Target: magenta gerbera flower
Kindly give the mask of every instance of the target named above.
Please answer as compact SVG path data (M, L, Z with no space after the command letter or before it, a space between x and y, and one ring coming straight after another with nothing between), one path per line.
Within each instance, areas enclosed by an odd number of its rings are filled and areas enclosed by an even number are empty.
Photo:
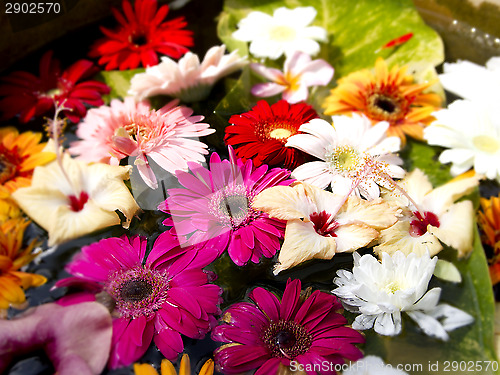
M220 325L213 329L212 338L217 341L228 343L215 351L215 363L224 374L238 374L257 368L255 375L276 374L280 364L304 370L308 375L325 374L336 374L334 366L344 364L345 359L355 361L363 357L362 352L354 345L365 342L363 335L346 325L348 321L337 311L343 308L335 296L317 290L306 298L301 293L301 280L289 280L281 301L272 293L262 288L255 288L248 297L255 303L243 302L234 304L226 310L220 321Z
M114 368L128 365L140 358L145 352L153 340L158 348L167 359L174 360L183 349L181 334L196 339L202 338L216 322L213 315L220 313L219 307L221 290L217 285L209 284L210 275L201 270L216 258L217 251L208 249L198 250L179 246L178 239L165 231L157 239L147 257L147 240L141 237L125 238L108 238L85 247L65 269L75 277L61 280L55 286L83 287L86 292L64 298L62 304L69 304L95 299L94 295L98 293L100 297L111 301L114 306L113 315L113 336L109 367Z
M284 169L276 168L269 170L267 164L254 169L252 161L248 159L245 163L240 159L236 160L233 149L229 146L229 160L221 160L217 153L212 153L210 160L210 170L193 163L189 165L191 173L177 171L176 175L183 188L168 189L168 199L159 205L159 209L172 215L162 223L168 226L173 226L172 231L182 235L189 235L189 244L219 248L219 256L227 249L230 257L236 265L245 265L249 260L257 264L262 256L269 258L273 256L279 248L279 240L284 234L285 223L251 207L251 203L256 195L268 187L279 185L288 185L294 181L288 179L290 172Z
M47 51L40 60L39 77L24 71L16 71L3 78L0 84L0 93L3 97L0 101L0 120L7 120L19 114L20 123L25 123L35 117L47 114L54 111L56 104L62 105L65 109L62 113L73 122L78 122L86 113L85 103L91 106L98 106L103 104L102 95L109 93L109 88L106 84L93 80L86 80L95 74L97 70L93 63L87 60L79 60L62 72L59 61L52 58L52 51Z

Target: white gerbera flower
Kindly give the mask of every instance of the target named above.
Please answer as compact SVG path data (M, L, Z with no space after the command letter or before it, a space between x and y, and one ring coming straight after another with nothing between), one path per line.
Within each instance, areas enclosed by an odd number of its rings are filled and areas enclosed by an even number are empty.
M444 340L449 340L448 332L455 329L473 323L473 317L461 310L446 304L438 304L442 288L434 288L428 291L428 285L433 273L437 261L437 257L430 258L428 254L419 257L415 254L406 255L401 252L396 252L392 256L383 252L381 262L369 254L362 256L354 252L354 265L352 273L346 270L338 270L334 283L339 287L331 291L340 298L348 311L360 313L352 324L353 329L362 330L373 328L376 332L382 335L394 336L400 333L402 328L401 313L405 313L414 320L425 334Z
M449 105L448 109L443 109L433 113L436 120L424 130L424 137L430 144L450 148L440 154L439 161L443 163L452 163L451 173L456 176L468 170L473 167L476 173L485 175L489 179L495 179L500 182L500 112L497 106L485 106L477 102L466 100L458 100Z
M251 42L249 50L252 55L256 57L267 57L271 59L277 59L284 54L290 54L295 51L301 51L309 55L314 56L319 52L320 46L316 41L326 42L327 38L327 32L324 28L316 26L309 26L315 18L317 13L313 7L300 7L292 9L281 7L274 11L273 16L259 11L252 11L238 23L238 30L232 34L234 38L242 41Z
M139 100L156 95L167 95L178 98L187 103L205 99L208 95L213 85L220 79L225 76L230 74L239 69L247 63L247 59L239 56L237 51L234 51L228 55L225 55L225 45L220 46L215 46L209 49L201 63L198 56L192 52L188 52L177 62L165 56L161 58L161 62L158 65L146 68L145 73L135 74L131 81L130 95L134 96Z
M386 132L389 126L388 122L380 122L372 126L370 120L364 115L353 114L352 116L333 116L333 126L324 120L314 119L300 127L299 131L307 134L298 134L289 138L285 146L296 148L314 156L321 160L303 164L292 172L292 177L324 189L331 184L332 190L340 195L346 194L354 187L354 193L370 199L378 198L380 192L378 184L390 187L383 175L387 175L394 178L403 178L405 171L400 167L402 160L392 152L400 150L400 139L396 137L387 137Z
M343 371L342 375L409 375L405 371L399 370L388 365L384 363L381 358L373 355L369 355L349 365L349 368Z

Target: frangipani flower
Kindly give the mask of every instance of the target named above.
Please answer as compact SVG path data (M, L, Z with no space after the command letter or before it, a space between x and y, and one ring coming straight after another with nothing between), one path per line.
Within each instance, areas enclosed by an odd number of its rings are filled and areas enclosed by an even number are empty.
M289 55L295 51L301 51L309 55L314 56L319 52L320 47L317 41L327 42L327 33L324 28L316 26L308 26L313 22L317 12L313 7L299 7L292 9L282 7L275 10L272 16L259 11L252 11L244 18L239 21L237 30L231 35L236 39L250 42L249 52L256 57L267 57L274 60L285 54Z
M380 122L373 126L366 116L353 113L353 117L343 116L333 116L333 126L323 119L314 119L298 128L303 134L298 134L288 138L287 147L294 147L321 160L302 164L291 173L293 177L321 188L331 185L333 191L340 195L349 193L354 186L354 194L371 199L377 198L380 193L378 184L391 188L385 176L400 178L404 177L404 170L397 165L402 164L402 160L391 152L399 151L401 141L396 137L386 137L386 132L389 126L388 122Z
M428 253L420 256L415 253L411 253L407 256L398 250L392 256L387 253L382 253L381 262L369 254L362 256L355 252L353 271L339 270L333 282L339 287L331 292L339 297L348 311L359 313L352 325L353 329L363 330L373 328L378 334L391 336L398 335L402 328L402 313L406 313L411 319L415 321L424 333L445 341L449 339L448 332L458 328L472 323L474 319L468 314L461 310L446 304L438 304L442 288L434 288L428 291L428 285L433 273L437 261L437 257L430 258Z
M17 356L21 357L31 353L35 353L42 349L51 361L58 375L99 375L103 371L109 356L112 334L112 320L108 310L102 304L95 302L88 302L76 305L64 307L53 303L48 303L26 311L20 316L11 320L0 320L0 372L4 373L10 364Z
M409 375L406 372L385 364L383 360L379 357L372 355L368 355L359 360L355 362L350 364L348 368L342 372L342 375Z
M256 84L252 87L251 92L254 96L261 97L269 97L282 93L282 98L290 103L297 103L301 101L305 101L308 97L308 87L319 86L326 86L331 80L335 70L323 59L311 60L309 55L299 51L296 51L286 57L283 72L273 68L268 68L261 64L254 63L250 64L251 69L272 82Z
M378 58L375 64L375 71L363 70L352 73L338 80L338 86L331 91L331 95L324 101L325 114L330 115L357 113L361 112L367 116L374 124L381 121L387 121L390 125L387 131L389 136L399 136L404 145L407 135L422 140L423 129L434 120L431 114L441 106L441 98L435 93L424 93L434 82L415 83L414 78L406 73L407 67L400 68L395 65L390 71L382 58Z
M103 106L90 110L85 118L79 125L76 133L82 140L72 143L68 151L83 160L91 162L101 162L118 165L120 160L128 156L136 157L135 163L141 176L149 187L156 189L159 185L147 158L149 157L162 168L171 173L177 170L187 170L189 161L201 163L205 161L204 155L208 154L207 145L195 139L216 132L208 124L199 122L204 116L193 116L193 111L189 108L182 106L177 106L179 100L174 100L157 111L150 109L149 103L145 102L136 103L132 97L127 97L123 102L117 99L112 100L109 106Z
M31 186L19 189L12 194L13 198L27 215L48 232L50 246L64 242L122 222L119 214L114 211L119 210L125 218L124 226L127 226L139 207L123 181L129 178L130 166L112 166L100 163L90 164L73 159L69 155L64 154L60 164L56 161L44 166L35 168L32 180Z
M458 100L449 105L447 109L443 109L433 113L436 119L424 132L424 137L429 144L449 148L440 154L439 159L441 163L452 163L451 170L452 175L457 176L473 167L476 173L485 175L489 179L495 179L500 183L500 112L497 106L485 106L480 103L467 100Z
M208 96L214 84L223 77L232 73L244 66L247 62L246 59L239 56L237 51L234 51L228 55L225 55L225 45L212 47L208 50L201 64L198 55L188 52L177 62L167 57L161 57L161 62L157 65L146 68L145 73L136 74L132 79L129 94L133 96L138 100L157 95L167 95L178 98L184 103L203 100Z
M378 254L385 252L392 254L399 250L406 254L416 253L420 257L429 252L431 256L442 250L441 242L456 249L459 257L464 257L472 251L473 237L474 209L471 200L465 200L455 203L460 198L472 192L478 186L479 176L453 180L434 189L425 174L420 169L415 169L401 181L401 185L413 202L409 201L405 196L394 196L390 193L385 194L383 198L395 200L403 209L406 216L391 227L381 231L379 243L373 250Z
M255 197L252 206L267 213L272 217L282 220L287 221L284 241L278 257L279 264L274 267L275 274L311 259L331 259L336 253L345 252L350 252L367 245L379 236L378 230L389 227L396 222L398 211L395 205L391 206L379 198L368 202L352 195L346 200L346 196L336 195L305 183L296 183L293 187L285 186L272 187L265 190Z
M192 375L190 361L188 354L183 354L180 364L178 373L176 372L174 367L170 361L166 360L162 360L161 365L161 375ZM135 363L134 366L134 371L135 375L158 375L158 372L149 364L139 364ZM213 375L214 369L214 363L212 359L208 359L204 364L197 375Z
M308 374L331 374L330 367L312 370L312 364L330 363L332 366L345 364L345 359L355 361L362 357L362 352L354 345L364 343L364 337L358 332L347 326L347 320L338 312L342 307L336 297L316 290L310 295L301 294L301 280L289 280L281 300L272 293L261 287L253 289L249 296L251 302L242 302L234 304L227 309L220 321L220 325L212 330L212 339L228 344L222 346L215 351L215 362L224 374L240 374L256 368L255 375L277 374L280 367L287 367L292 371L300 366L305 367Z

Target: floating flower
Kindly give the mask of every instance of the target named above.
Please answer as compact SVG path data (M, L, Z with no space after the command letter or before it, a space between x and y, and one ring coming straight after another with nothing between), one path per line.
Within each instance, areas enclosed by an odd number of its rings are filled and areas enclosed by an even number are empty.
M495 179L500 183L500 122L498 109L492 106L486 107L474 102L465 100L457 100L448 106L448 109L443 109L434 113L436 120L424 131L424 137L429 144L449 148L440 154L439 159L440 163L452 163L451 170L452 175L457 176L473 167L476 173L485 175L489 179Z
M109 356L112 334L112 322L109 312L102 304L94 302L87 302L77 305L64 307L53 303L44 304L26 311L21 316L11 320L0 320L0 372L4 373L10 364L17 356L21 357L31 353L36 354L42 349L53 364L55 371L58 375L99 375L103 371Z
M373 73L368 70L363 70L352 73L338 81L338 86L332 90L330 96L324 101L325 114L329 115L342 114L349 114L355 112L362 112L374 123L386 121L391 125L387 131L389 136L399 136L404 144L407 135L421 140L424 127L431 123L434 119L431 114L441 106L441 100L438 94L423 92L434 83L430 82L417 84L411 75L406 74L407 67L400 68L396 65L389 71L385 62L382 58L378 58L375 65L375 72Z
M484 198L480 198L480 209L478 212L478 223L481 230L481 239L483 244L490 247L492 252L492 255L488 257L490 276L493 285L497 284L500 280L500 197L494 196L488 199Z
M48 232L50 246L64 242L122 222L119 214L114 211L119 210L125 217L125 227L130 221L139 208L133 197L123 181L129 178L130 167L112 166L100 163L90 164L73 159L65 153L60 164L58 160L41 167L36 167L33 176L31 186L18 189L12 195L14 199L27 215Z
M313 7L299 7L292 9L282 7L275 10L272 16L259 11L252 11L244 18L239 21L237 30L231 35L236 39L251 43L249 49L250 53L256 57L268 57L274 60L285 54L289 55L297 50L312 56L316 55L319 51L320 47L317 41L323 42L327 41L327 33L324 28L316 26L309 26L315 19L317 12Z
M178 374L170 361L166 360L162 360L161 365L161 375L188 375L192 375L189 357L187 354L183 354L180 364ZM134 371L135 375L158 375L158 372L151 365L147 364L134 364ZM205 363L199 371L198 375L213 375L214 369L214 364L213 360L209 359Z
M52 58L52 51L47 51L40 60L39 77L25 71L16 71L1 79L4 83L0 83L0 96L5 97L0 100L1 121L6 120L18 115L20 123L26 123L34 117L38 117L53 112L56 104L64 104L65 109L63 113L68 119L76 123L87 114L85 104L93 106L103 105L102 95L109 93L109 87L103 83L93 80L87 80L96 72L92 62L85 60L80 60L73 64L67 69L61 72L59 61Z
M100 39L92 45L89 56L99 59L99 64L104 65L106 70L117 69L121 70L134 69L141 65L145 67L158 64L158 53L174 58L178 58L188 51L187 47L193 46L192 32L184 29L187 24L183 16L164 22L169 10L168 5L163 5L157 10L157 0L136 0L133 9L129 1L123 0L122 5L124 16L117 10L113 8L113 13L119 25L114 31L100 26L101 30L106 37Z
M279 239L283 238L284 223L276 219L269 218L267 214L252 208L252 202L255 196L263 190L276 185L289 185L293 180L288 179L290 172L284 169L276 168L269 170L267 164L254 169L251 159L243 162L235 157L233 150L229 147L229 160L222 161L217 153L212 153L210 160L210 171L197 164L190 164L191 173L177 171L176 175L183 188L169 189L167 200L159 205L158 209L171 214L171 218L166 219L162 224L173 227L171 230L181 235L189 235L189 243L193 245L199 244L218 248L220 256L227 248L230 257L236 265L244 265L249 261L258 263L261 257L271 258L279 248Z
M328 362L333 366L344 364L344 359L356 360L362 357L361 351L353 344L364 343L363 335L346 325L348 321L338 312L342 307L336 297L316 290L310 295L301 295L301 280L289 280L281 301L272 293L260 287L253 289L249 296L253 303L246 302L236 303L226 310L218 326L212 332L212 338L217 341L229 343L215 350L215 362L224 374L238 374L257 368L255 375L276 374L280 365L297 369L301 366L312 367L312 364ZM324 371L322 367L318 374L331 374L331 370ZM306 370L309 375L317 371Z
M373 328L378 334L390 336L398 335L401 331L402 325L401 315L404 311L411 319L415 321L424 333L445 341L449 339L448 332L458 328L472 323L474 319L468 314L461 310L446 304L438 304L442 288L434 288L428 291L428 285L433 273L437 261L437 257L430 258L428 253L422 256L412 253L407 256L401 252L397 251L392 256L387 253L382 253L382 263L370 254L362 256L354 252L354 264L353 271L339 270L333 282L339 287L332 291L338 296L349 311L359 313L352 325L353 329L363 330Z
M381 358L373 355L369 355L355 362L350 364L348 368L342 372L342 375L409 375L406 372L385 364Z
M471 200L465 200L455 203L460 198L472 192L478 185L479 180L477 176L461 179L453 180L434 189L429 181L428 177L419 169L415 169L402 180L401 185L412 201L403 196L392 196L388 193L384 195L384 199L393 199L403 208L404 217L391 227L381 231L379 243L373 250L378 254L385 252L392 254L399 250L408 255L412 253L422 256L428 252L433 256L443 249L441 242L456 249L459 257L464 257L473 250L474 209Z
M299 51L296 51L286 57L283 72L273 68L268 68L261 64L251 63L250 68L260 75L271 81L270 83L260 83L253 86L251 92L254 96L261 97L270 97L282 93L282 98L290 103L297 103L301 101L305 101L308 97L308 87L323 86L327 85L331 80L335 70L323 59L311 60L309 55Z
M397 137L386 137L386 132L389 127L388 122L381 122L372 126L368 118L363 115L353 114L353 117L343 116L333 116L333 126L323 119L314 119L300 127L299 131L306 134L297 134L288 139L286 146L296 148L321 160L303 164L294 170L291 175L297 179L322 188L331 185L333 191L341 195L350 191L354 185L354 193L370 199L378 197L380 193L378 183L385 187L388 183L382 174L401 179L404 175L404 170L397 165L402 164L402 160L391 152L399 151L400 141Z
M281 100L270 106L265 100L260 100L251 110L240 115L234 115L228 120L231 125L225 128L225 143L234 147L236 155L244 160L251 159L256 167L265 164L272 166L283 166L289 169L293 169L304 162L304 154L298 149L284 147L289 137L299 133L299 126L319 116L311 106L304 103L290 104L286 100Z
M8 200L0 200L0 311L6 309L11 305L19 305L25 302L25 297L24 290L28 288L40 286L46 282L46 278L40 275L21 271L21 268L30 263L40 252L32 251L37 244L36 240L31 241L28 245L23 246L23 241L25 230L31 222L22 217L18 207Z
M29 131L20 134L15 128L8 127L0 129L0 192L6 195L21 187L25 187L30 185L34 168L45 164L51 161L55 158L55 154L48 152L42 152L47 143L40 143L43 134Z
M350 252L367 245L379 236L378 230L386 228L394 224L397 220L398 209L379 199L368 201L352 196L347 199L345 196L336 195L305 183L296 183L293 187L285 186L279 186L268 188L255 197L252 206L267 213L271 217L287 221L284 242L280 251L278 259L279 264L274 267L275 274L311 259L331 259L336 253Z
M247 63L245 58L241 58L235 50L228 55L225 55L225 45L212 47L208 50L201 64L198 55L188 52L177 62L167 57L162 57L161 62L157 65L146 68L145 73L136 74L132 79L129 94L140 100L157 95L167 95L178 98L183 102L190 102L199 101L207 98L214 84L223 77L232 73L244 66Z
M121 159L130 156L136 157L135 163L142 178L152 188L157 188L158 184L147 158L149 157L162 168L171 173L179 169L187 170L189 161L201 163L205 161L204 155L208 154L207 145L193 138L209 135L216 131L207 124L199 122L204 116L193 116L193 110L183 106L177 106L178 101L174 100L157 111L150 109L150 105L146 102L135 103L133 97L127 97L123 102L117 99L112 100L109 106L103 106L90 110L87 116L80 124L76 133L81 140L72 143L69 152L84 160L91 162L97 161L112 164L118 164Z
M141 237L125 238L108 238L87 246L67 265L66 270L75 277L58 281L57 286L87 285L88 293L97 293L106 295L114 304L113 318L113 336L109 367L114 368L128 365L140 358L146 351L153 340L160 351L167 359L174 360L183 349L181 334L196 339L201 339L215 322L213 315L220 313L219 307L221 290L217 285L208 283L210 278L202 269L215 259L217 251L212 249L194 250L187 248L180 248L176 237L164 231L156 240L147 257L147 239ZM73 303L76 299L70 297L69 302L63 303ZM84 293L79 300L86 299Z

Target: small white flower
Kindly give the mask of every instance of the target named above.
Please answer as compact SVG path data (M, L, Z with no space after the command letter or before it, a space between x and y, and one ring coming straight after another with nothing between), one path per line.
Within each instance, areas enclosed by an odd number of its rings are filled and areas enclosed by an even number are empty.
M428 254L419 257L415 254L406 255L398 251L391 256L383 252L381 262L369 254L362 256L354 252L354 265L352 273L346 270L338 270L334 283L339 287L331 291L340 298L348 311L359 313L352 325L353 329L362 330L373 328L378 334L390 336L398 335L402 329L402 321L401 314L405 313L414 320L425 334L447 341L449 339L448 332L473 322L473 317L459 309L446 304L438 304L442 288L434 288L428 291L428 285L433 273L437 261L437 257L430 258Z
M440 154L439 161L443 163L452 163L451 172L455 177L473 167L476 173L485 175L489 179L495 179L500 183L500 111L497 103L496 107L483 105L477 102L466 100L458 100L449 105L448 109L442 109L432 114L437 119L424 130L424 137L430 144L450 148Z
M316 41L321 41L323 42L327 40L327 33L324 28L316 26L309 26L313 21L317 13L313 7L300 7L292 9L281 7L274 11L273 16L259 11L254 11L250 13L238 23L238 30L233 33L234 38L242 41L251 42L249 50L252 55L256 57L267 57L271 59L277 59L284 54L290 54L297 50L312 56L316 55L319 51L320 47Z
M215 46L209 49L201 63L198 56L192 52L188 52L177 62L165 56L161 58L161 62L158 65L146 68L145 73L135 74L131 81L130 95L134 96L139 100L156 95L167 95L179 98L185 103L197 101L205 99L208 95L213 85L220 79L225 76L230 74L239 69L247 63L246 58L241 58L235 50L231 54L225 55L225 45L220 46Z
M385 364L381 358L373 355L369 355L355 362L350 364L347 370L343 371L342 375L409 375L405 372L391 367Z
M348 193L360 178L359 185L355 187L354 193L370 199L378 198L380 192L378 184L384 184L385 179L379 175L380 170L391 177L400 178L404 177L404 170L397 165L402 165L402 160L391 152L399 151L401 140L397 137L387 137L386 132L389 126L388 122L380 122L372 126L370 120L364 115L352 114L352 116L333 116L333 126L325 120L315 119L301 126L298 130L306 134L297 134L287 139L286 147L294 147L316 157L321 160L303 164L292 172L292 177L324 189L331 184L332 190L340 195ZM374 161L377 165L376 170L369 171L373 166Z

